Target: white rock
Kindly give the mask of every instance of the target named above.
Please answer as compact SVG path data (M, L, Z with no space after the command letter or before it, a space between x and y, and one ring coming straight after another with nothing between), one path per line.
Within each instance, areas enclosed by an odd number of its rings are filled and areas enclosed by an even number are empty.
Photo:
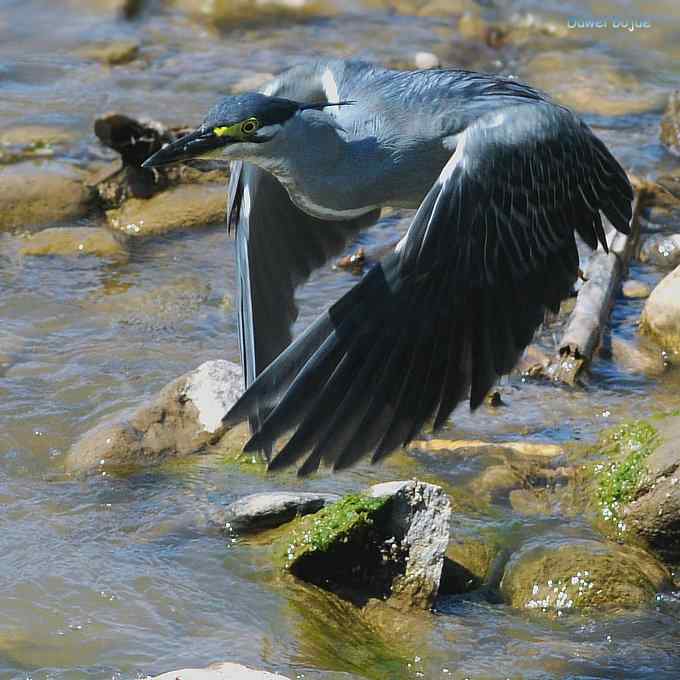
M330 502L338 500L339 496L332 494L328 494L297 492L270 492L252 494L239 499L230 504L226 509L226 520L228 527L232 530L240 533L257 531L278 526L292 520L297 516L302 516L316 512Z
M417 52L414 58L414 62L417 69L435 69L441 67L441 63L439 59L435 54L428 52Z
M239 664L225 662L223 663L215 664L203 669L195 668L189 668L171 671L155 677L149 680L290 680L284 676L260 670L255 670Z
M641 319L641 331L653 336L668 348L680 351L680 265L675 270L665 277L652 292L647 301Z

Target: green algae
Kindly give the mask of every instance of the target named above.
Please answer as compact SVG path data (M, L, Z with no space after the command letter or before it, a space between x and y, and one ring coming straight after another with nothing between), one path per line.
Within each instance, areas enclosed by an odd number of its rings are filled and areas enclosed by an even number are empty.
M359 494L350 494L335 503L325 507L315 514L301 518L295 522L286 540L284 561L286 566L290 567L312 553L325 552L338 542L347 542L349 538L359 533L367 533L373 526L376 513L385 506L390 497L374 498Z
M626 423L606 433L601 442L601 459L592 465L592 472L595 483L595 491L603 520L615 524L618 532L625 532L625 524L621 518L621 508L637 496L646 474L646 460L661 441L657 431L646 419Z

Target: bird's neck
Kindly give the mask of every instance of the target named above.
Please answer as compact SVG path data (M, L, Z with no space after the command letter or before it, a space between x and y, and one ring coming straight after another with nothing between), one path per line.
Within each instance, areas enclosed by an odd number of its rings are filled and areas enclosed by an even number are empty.
M331 116L319 111L308 111L295 117L277 141L276 154L265 159L252 159L256 163L276 176L288 192L293 202L303 211L321 219L332 220L353 219L385 204L377 185L387 162L375 138L355 139L339 126Z

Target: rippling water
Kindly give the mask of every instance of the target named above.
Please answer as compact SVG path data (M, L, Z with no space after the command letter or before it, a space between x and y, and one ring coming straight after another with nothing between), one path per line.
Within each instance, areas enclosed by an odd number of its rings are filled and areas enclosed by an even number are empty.
M234 319L228 301L233 293L233 245L220 227L139 243L127 263L110 263L92 258L21 258L16 237L0 234L0 347L13 358L0 377L0 678L130 678L227 659L304 678L680 678L680 602L670 593L645 608L612 616L574 615L552 622L473 598L444 598L435 613L387 641L374 639L362 626L339 625L327 602L292 584L279 584L260 546L226 539L214 527L215 511L246 492L286 487L341 492L404 475L404 456L377 469L365 468L301 482L290 475L262 477L228 466L214 455L125 478L67 479L62 473L63 457L74 439L107 416L135 404L204 359L238 356ZM150 2L151 8L134 22L115 21L105 1L4 0L0 5L0 130L26 123L58 125L77 135L69 161L82 166L101 154L91 133L93 116L108 110L153 116L172 124L197 122L214 99L243 80L321 54L358 57L405 65L418 50L435 51L447 65L517 74L550 90L578 109L629 168L654 175L674 166L657 141L659 113L667 92L680 81L680 11L676 0L652 2L519 1L485 9L493 19L530 14L563 29L570 16L623 15L648 19L652 28L635 31L572 31L562 39L548 36L494 47L460 37L452 17L414 17L356 4L354 14L299 23L278 22L221 32L182 13L172 2ZM503 388L508 408L471 415L459 408L450 427L456 436L568 440L592 438L603 425L677 404L678 371L650 379L604 358L596 363L586 390L573 391L511 379ZM473 533L485 528L503 533L510 548L530 536L589 535L592 529L581 518L523 517L500 503L496 514L459 514L455 531ZM301 294L301 327L355 280L351 274L325 268ZM140 41L140 60L111 69L81 57L78 50L89 43L125 39ZM439 478L455 487L470 475L465 463L417 456L407 459L409 473ZM620 300L613 315L613 336L633 340L641 302ZM395 241L407 222L390 217L360 238L370 248ZM656 268L635 264L631 274L655 284L663 274ZM551 350L558 327L544 331L542 342ZM544 55L557 50L565 62L556 68Z

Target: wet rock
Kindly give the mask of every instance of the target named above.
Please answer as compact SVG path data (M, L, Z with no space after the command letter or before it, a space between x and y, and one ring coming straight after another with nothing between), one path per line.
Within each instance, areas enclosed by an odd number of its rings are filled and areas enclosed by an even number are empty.
M656 593L671 586L671 580L669 571L651 555L638 548L593 540L558 539L529 543L512 556L505 568L500 586L503 597L513 607L559 614L572 610L598 609L640 605L650 601Z
M71 131L55 126L31 125L22 125L4 129L0 133L0 163L14 163L33 158L51 158L55 153L55 149L73 142L75 135Z
M547 489L523 488L511 490L508 496L510 505L514 511L523 515L547 515L552 514L555 510L554 497L554 493Z
M253 494L242 498L230 504L226 509L226 522L227 529L239 533L254 532L279 526L292 520L299 516L303 516L317 512L327 504L334 502L340 498L336 495L328 494L293 492L271 492Z
M435 54L428 52L417 52L414 57L414 64L417 69L436 69L441 67L441 61Z
M564 22L560 20L555 20L529 13L515 13L507 19L496 21L489 21L483 16L478 7L471 3L460 18L458 29L461 36L468 40L480 41L492 48L500 48L506 45L520 46L530 42L535 49L545 41L546 49L554 46L556 39L564 39L575 36L570 34Z
M615 60L592 52L555 50L542 52L531 59L522 73L522 77L535 86L550 93L561 103L578 111L610 116L637 114L655 110L662 106L663 98L648 86L644 85ZM564 73L569 73L569 77L565 78Z
M653 421L657 436L654 448L644 460L644 468L635 488L635 492L619 513L628 530L634 533L637 538L642 540L652 549L666 558L676 561L680 556L680 416L676 415Z
M78 54L87 59L100 62L112 66L126 64L136 59L139 53L139 43L132 41L117 41L112 43L98 44L85 47L79 50Z
M451 508L449 499L440 487L415 481L382 483L372 487L364 495L350 495L310 516L298 520L282 541L282 557L286 568L297 577L332 591L358 604L363 604L370 598L388 599L396 605L419 608L430 608L437 594L440 582L444 556L448 543Z
M661 122L660 140L673 154L680 155L680 90L674 92L670 95L667 107Z
M0 168L0 231L25 229L78 218L84 216L89 209L91 196L81 180L81 175L70 166L54 162L37 163L24 162Z
M467 593L486 585L496 586L500 577L497 567L505 558L505 552L497 541L466 537L453 539L447 548L439 591L441 595Z
M124 239L108 230L101 228L73 227L62 227L60 228L49 228L32 235L20 248L20 253L24 255L33 256L59 255L63 256L78 255L91 255L119 260L126 260L129 256L124 244Z
M680 234L664 235L659 234L648 237L644 242L640 250L639 258L641 262L646 263L665 268L673 268L680 265Z
M652 292L645 305L641 318L640 331L651 336L660 342L663 346L676 351L680 351L680 265L662 280Z
M665 354L657 348L643 342L638 343L615 336L611 338L610 352L613 360L626 370L635 373L650 376L658 376L664 373L668 366Z
M531 457L546 458L552 458L564 455L564 448L560 445L545 443L523 442L489 442L474 440L431 439L429 440L418 440L412 443L411 447L421 450L435 452L455 452L465 455L498 454L504 456L508 453Z
M536 375L541 376L548 366L552 358L548 353L539 347L533 344L528 346L513 371L521 375L532 376Z
M260 0L254 4L251 0L174 0L174 4L183 11L198 18L204 19L221 28L231 28L245 24L254 24L284 19L293 20L303 20L336 13L337 11L331 0Z
M622 294L625 298L634 299L646 299L651 293L652 289L650 285L642 281L633 279L629 279L622 284Z
M509 465L505 464L491 465L485 468L470 484L470 488L474 496L486 503L503 502L508 498L511 491L522 487L524 483L523 476Z
M288 680L285 676L260 670L255 670L239 664L225 662L214 664L203 669L193 668L187 668L168 672L154 677L150 680Z
M232 434L240 439L242 435L236 430L226 431L220 422L242 391L242 372L239 366L227 361L218 360L207 362L169 384L155 397L138 407L97 426L83 435L70 450L65 461L66 471L74 473L106 473L110 469L155 465L165 460L202 452L211 444L219 441L222 445Z
M132 237L143 237L154 236L177 230L189 230L223 222L225 218L226 202L226 190L224 185L181 185L147 200L131 198L127 200L121 208L107 211L107 220L112 228Z

